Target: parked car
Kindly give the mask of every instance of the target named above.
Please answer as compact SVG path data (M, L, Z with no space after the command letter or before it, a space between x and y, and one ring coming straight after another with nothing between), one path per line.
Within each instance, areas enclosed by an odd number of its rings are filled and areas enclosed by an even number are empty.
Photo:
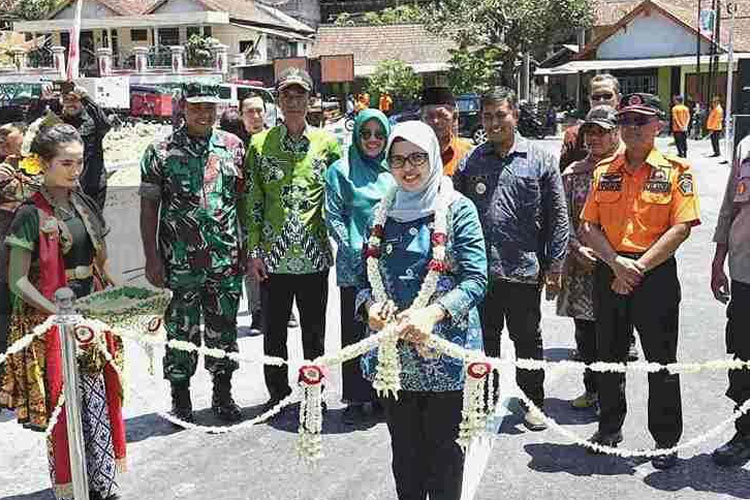
M420 110L417 106L417 108L412 107L401 110L397 113L392 114L389 118L391 125L394 125L401 122L419 120L421 119Z
M479 145L486 141L486 134L481 124L480 107L480 96L477 94L463 94L456 97L456 102L459 112L459 136L471 138L475 145Z

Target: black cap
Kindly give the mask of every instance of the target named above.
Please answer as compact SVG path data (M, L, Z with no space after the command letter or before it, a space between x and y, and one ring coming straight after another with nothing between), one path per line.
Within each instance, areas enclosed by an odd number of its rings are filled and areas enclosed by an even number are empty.
M646 93L634 93L625 96L622 98L619 112L621 114L632 112L647 115L663 117L664 112L659 97L655 95Z
M290 67L282 71L276 83L276 87L279 92L291 86L296 85L301 87L307 92L311 92L313 88L313 83L309 74L303 69L295 67Z
M440 105L455 106L456 102L455 96L449 88L445 87L428 87L423 90L421 98L421 106L434 105Z
M220 85L210 85L198 83L184 83L181 89L183 98L189 103L210 103L217 104L221 102L220 95Z
M617 127L617 110L609 105L600 105L592 108L588 113L582 126L583 127L596 125L607 130L611 130Z

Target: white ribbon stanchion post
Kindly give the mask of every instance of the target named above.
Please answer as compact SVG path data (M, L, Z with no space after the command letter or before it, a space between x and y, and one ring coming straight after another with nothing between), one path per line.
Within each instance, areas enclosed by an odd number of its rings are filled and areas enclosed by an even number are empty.
M77 363L75 330L76 320L74 308L75 295L71 289L66 287L56 290L55 297L57 309L57 324L61 342L63 367L64 393L66 412L71 475L75 500L89 500L88 486L82 423L80 408L81 404L81 396L79 390L79 379Z

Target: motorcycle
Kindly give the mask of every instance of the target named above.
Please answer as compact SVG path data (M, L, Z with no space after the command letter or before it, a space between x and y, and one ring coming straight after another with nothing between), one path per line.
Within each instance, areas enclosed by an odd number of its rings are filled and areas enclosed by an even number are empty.
M519 108L518 132L524 137L529 138L543 139L547 134L547 128L544 122L539 118L538 114L530 104L521 104Z

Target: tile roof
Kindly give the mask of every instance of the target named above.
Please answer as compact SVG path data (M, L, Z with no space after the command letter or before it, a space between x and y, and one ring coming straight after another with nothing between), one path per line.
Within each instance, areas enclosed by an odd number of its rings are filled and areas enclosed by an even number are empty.
M230 18L241 21L278 27L300 32L314 33L314 29L275 8L264 5L254 0L195 0L206 8L212 11L225 12L229 13ZM168 0L159 0L143 13L153 13ZM129 1L127 0L106 0L109 1Z
M595 0L594 27L610 27L615 25L624 17L647 1L662 9L691 29L697 30L698 0ZM738 7L735 24L735 51L750 51L750 4L750 0L735 0ZM725 10L721 16L721 44L726 45L729 39L728 24L729 14ZM707 1L703 0L702 5Z
M423 26L418 24L404 24L400 25L368 26L341 27L326 25L319 26L315 44L312 49L312 58L322 55L353 54L356 66L375 65L384 60L397 58L411 64L444 63L450 59L449 49L457 46L447 37L437 37L427 32Z
M155 0L96 0L101 4L109 8L119 15L124 16L135 16L145 13L154 4ZM53 18L61 11L73 2L73 0L67 0L59 5L47 18Z

